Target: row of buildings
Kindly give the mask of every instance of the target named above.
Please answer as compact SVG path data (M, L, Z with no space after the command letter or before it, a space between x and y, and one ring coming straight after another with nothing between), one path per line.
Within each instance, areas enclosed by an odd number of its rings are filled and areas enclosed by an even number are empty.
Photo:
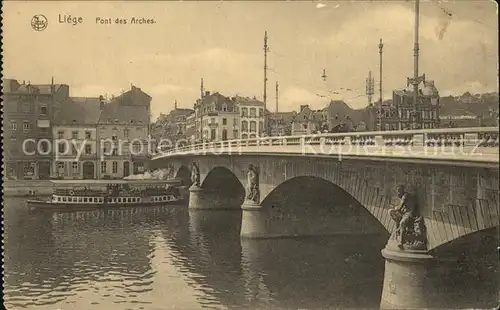
M131 174L144 171L148 158L151 97L138 88L132 85L130 90L110 99L102 97L71 97L68 84L42 84L21 83L12 79L4 79L3 83L4 87L4 176L11 179L93 179L122 178Z
M413 94L411 89L393 91L393 99L361 109L353 109L341 100L333 100L323 109L317 110L311 109L309 105L301 105L298 111L271 113L265 107L264 103L255 98L251 98L238 96L228 97L218 93L203 92L191 109L181 109L177 107L168 114L162 114L153 125L152 136L157 139L167 138L173 141L182 141L186 143L201 141L211 141L252 138L262 136L299 135L320 132L331 132L375 130L380 131L409 129L415 121L417 128L438 128L440 123L439 106L439 94L432 81L423 81L418 96L415 116L413 110Z

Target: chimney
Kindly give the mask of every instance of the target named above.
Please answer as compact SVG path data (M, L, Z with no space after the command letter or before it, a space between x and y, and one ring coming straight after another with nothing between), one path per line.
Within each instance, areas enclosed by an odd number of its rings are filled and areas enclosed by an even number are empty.
M100 110L103 110L105 102L105 100L104 96L100 95L99 97L100 105Z
M210 91L205 91L205 96L210 96Z

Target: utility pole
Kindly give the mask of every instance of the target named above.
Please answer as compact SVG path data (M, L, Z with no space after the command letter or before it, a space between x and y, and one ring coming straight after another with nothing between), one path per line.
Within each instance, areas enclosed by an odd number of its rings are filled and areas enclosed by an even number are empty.
M269 52L269 48L267 45L267 29L264 33L264 115L267 116L267 52ZM263 127L267 128L269 124L268 125L268 121L264 118L264 122L265 126ZM266 128L265 132L268 132Z
M379 89L379 111L378 115L379 125L379 130L382 130L382 112L383 92L383 87L382 89L383 83L383 77L382 73L383 63L383 46L382 38L380 38L380 42L378 46L379 48L379 67L380 73L379 80L380 78Z
M414 89L413 96L413 119L412 117L413 125L413 129L416 129L416 116L417 111L416 110L418 91L418 86L420 82L419 75L419 67L418 69L419 63L419 0L415 0L415 17L414 50L414 66L413 89Z
M372 97L374 93L374 78L372 77L372 73L370 69L367 79L366 77L366 94L368 99L368 103L370 107L372 103Z
M203 118L203 113L202 106L204 94L204 89L203 78L201 78L200 89L200 100L198 105L200 120L200 125L199 129L200 133L200 141L203 140L203 126L202 122Z
M413 78L407 78L407 85L412 84L413 86L413 101L412 114L411 112L412 118L412 128L415 129L417 128L417 102L419 90L418 91L418 86L421 82L425 82L425 74L419 77L419 0L415 0L415 13L414 46L414 74Z
M372 104L372 97L374 93L374 78L372 77L372 73L370 69L369 72L367 79L366 77L366 93L368 100L368 108L370 112L371 116L371 120L373 121L370 126L372 130L374 130L373 126L374 127L376 123L376 112L374 116L374 110Z
M274 121L276 126L276 130L275 134L278 135L279 128L278 123L279 123L278 120L279 102L279 84L277 80L276 83L276 103L275 116Z
M276 106L275 113L278 113L279 111L279 105L278 101L279 95L279 84L277 80L276 82Z

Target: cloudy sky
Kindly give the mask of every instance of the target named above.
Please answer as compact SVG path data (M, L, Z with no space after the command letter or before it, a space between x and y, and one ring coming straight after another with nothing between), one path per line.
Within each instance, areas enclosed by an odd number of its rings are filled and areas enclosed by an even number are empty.
M390 97L392 89L406 87L406 77L413 75L413 32L414 20L413 1L393 1L213 2L29 2L16 1L4 3L4 77L48 84L53 75L57 83L69 84L72 96L97 96L101 94L117 94L130 88L131 82L153 96L153 113L168 112L177 100L180 107L190 108L200 93L200 77L204 78L206 90L217 91L229 96L236 94L263 98L263 31L268 30L270 51L268 58L268 104L270 111L275 109L275 81L280 83L280 111L296 109L302 103L322 108L329 99L345 99L354 109L366 106L365 79L369 70L373 71L378 89L379 76L378 45L380 37L384 42L384 98ZM498 91L497 7L494 1L481 0L469 1L422 0L420 7L421 72L434 81L441 94L460 94L466 91L477 92ZM156 23L148 25L100 25L95 18L130 18L153 18ZM30 21L34 14L44 14L50 22L46 30L38 32L31 28ZM75 26L58 22L59 15L82 16L83 23ZM323 68L329 76L325 82L321 77Z

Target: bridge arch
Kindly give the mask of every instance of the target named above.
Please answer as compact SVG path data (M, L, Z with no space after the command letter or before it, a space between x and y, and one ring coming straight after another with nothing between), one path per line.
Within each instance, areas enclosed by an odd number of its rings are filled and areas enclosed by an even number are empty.
M191 170L185 165L181 165L177 170L175 174L175 179L181 180L182 181L182 185L189 186L192 184L191 177Z
M225 205L230 208L237 208L239 210L244 201L245 195L245 190L243 185L236 175L229 169L223 166L217 166L209 171L201 183L201 187L204 191L206 195L210 195L213 204L219 203Z
M387 239L389 233L380 220L349 193L329 180L312 176L297 176L283 182L276 187L262 200L261 204L268 214L268 224L271 234L302 235L327 235L334 234L365 235L370 234L383 235L381 246Z

